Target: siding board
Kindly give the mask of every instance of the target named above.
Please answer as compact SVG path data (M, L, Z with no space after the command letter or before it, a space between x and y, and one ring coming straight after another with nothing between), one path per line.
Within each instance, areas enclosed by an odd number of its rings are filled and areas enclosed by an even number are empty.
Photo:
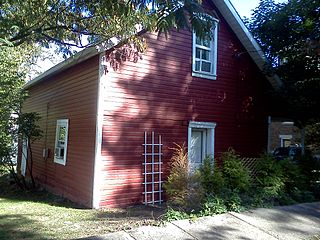
M39 124L44 133L43 137L32 145L34 154L34 174L39 183L50 191L57 194L88 207L92 207L92 189L95 141L98 76L99 58L96 56L64 71L59 74L29 88L29 97L25 102L23 108L23 112L38 112L41 116ZM53 162L55 139L56 120L62 118L69 118L69 123L68 146L66 167ZM50 152L48 159L43 159L42 154L42 148L48 148Z
M266 114L258 109L264 108L263 91L267 85L266 81L247 54L242 54L240 61L234 57L236 53L245 52L244 48L219 14L220 19L218 35L218 63L216 80L209 80L191 76L192 46L192 36L190 32L183 30L178 32L172 31L168 38L151 33L145 35L148 45L148 49L143 58L136 63L128 61L122 64L117 72L112 71L107 74L107 86L104 101L104 120L102 150L103 166L101 173L104 179L104 184L101 188L101 207L125 205L142 201L143 181L142 169L143 131L155 131L156 135L161 133L164 144L164 179L168 171L168 162L172 153L169 148L173 146L174 142L181 144L187 141L187 125L189 121L217 122L215 133L215 147L216 157L231 146L244 156L254 156L261 153L266 143ZM255 116L254 121L238 118L242 115L246 116L243 112L243 102L247 96L253 97L255 106L250 113Z

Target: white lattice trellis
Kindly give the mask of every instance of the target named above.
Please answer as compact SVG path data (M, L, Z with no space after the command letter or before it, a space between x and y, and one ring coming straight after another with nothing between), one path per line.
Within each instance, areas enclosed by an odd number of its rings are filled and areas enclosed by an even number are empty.
M144 153L142 154L144 158L144 162L142 163L143 167L144 183L143 182L144 188L144 199L143 201L145 205L150 204L162 203L162 191L163 193L162 186L162 156L162 150L161 135L158 135L158 143L155 142L155 134L156 133L152 132L150 138L148 132L144 132L144 143L143 145L144 149ZM147 141L149 141L151 136L151 143Z

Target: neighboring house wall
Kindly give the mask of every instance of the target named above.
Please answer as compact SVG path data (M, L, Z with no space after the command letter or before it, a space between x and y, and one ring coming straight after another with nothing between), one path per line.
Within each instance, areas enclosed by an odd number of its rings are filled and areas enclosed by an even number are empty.
M92 203L93 167L94 163L96 123L97 97L98 85L98 75L99 58L96 56L37 84L28 89L30 97L28 97L23 106L23 112L36 112L40 114L41 118L39 123L43 132L43 137L38 141L32 144L34 164L34 175L38 183L54 193L61 195L86 206L91 207ZM62 165L54 162L54 154L57 119L69 119L67 156L66 165ZM49 156L45 159L42 155L45 148L49 148Z
M265 112L264 92L269 86L265 79L221 16L219 14L218 39L218 53L217 80L211 80L191 76L192 63L192 33L186 30L172 31L166 40L165 35L145 34L148 45L147 51L141 60L136 63L127 61L123 63L117 71L110 69L103 80L103 126L101 170L97 172L99 179L104 179L98 189L100 207L131 204L141 202L143 189L143 177L142 172L144 131L153 131L157 134L161 134L164 145L163 149L164 169L165 178L169 171L168 163L175 143L182 144L188 144L188 127L190 121L210 123L215 123L214 136L215 141L214 148L216 157L231 146L243 156L250 157L256 156L266 150L267 140L267 116Z
M301 142L301 131L295 125L294 127L294 123L290 121L272 120L271 125L271 130L270 151L271 151L278 147L286 147L292 145L300 144Z

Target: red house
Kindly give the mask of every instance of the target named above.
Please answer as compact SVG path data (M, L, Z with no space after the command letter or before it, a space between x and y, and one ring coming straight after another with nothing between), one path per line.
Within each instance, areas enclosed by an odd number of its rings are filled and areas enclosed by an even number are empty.
M43 138L33 144L34 166L34 174L38 182L48 190L89 207L99 208L126 205L136 203L161 201L161 182L169 173L168 164L174 143L187 143L191 167L197 167L206 155L217 155L231 147L246 157L255 157L267 148L268 125L266 108L267 100L263 95L267 90L278 85L277 79L267 78L262 73L265 60L263 53L246 28L235 10L228 0L215 0L206 2L208 9L217 20L211 41L203 41L187 30L172 31L167 39L154 33L144 33L149 47L142 59L137 62L127 61L122 63L119 69L115 71L110 66L106 72L104 67L109 65L106 59L111 49L99 52L95 49L87 49L54 67L25 85L30 94L23 107L23 112L38 112L42 117L39 123L44 133ZM22 173L25 173L26 157L21 157Z

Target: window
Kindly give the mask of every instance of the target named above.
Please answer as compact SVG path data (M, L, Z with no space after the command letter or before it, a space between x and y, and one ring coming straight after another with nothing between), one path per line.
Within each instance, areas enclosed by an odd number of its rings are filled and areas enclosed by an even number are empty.
M195 76L210 79L216 79L217 59L217 23L216 19L216 25L212 31L211 40L209 37L201 39L193 32L193 49L192 76Z
M192 120L189 124L188 133L188 149L189 161L190 171L193 171L198 168L202 163L203 159L208 156L214 158L214 130L217 123L207 122L193 122Z
M292 135L279 135L280 141L280 147L289 147L291 144L292 139Z
M54 162L64 165L66 165L67 148L68 132L68 119L59 119L61 120L57 120L56 133L55 145L54 158Z

